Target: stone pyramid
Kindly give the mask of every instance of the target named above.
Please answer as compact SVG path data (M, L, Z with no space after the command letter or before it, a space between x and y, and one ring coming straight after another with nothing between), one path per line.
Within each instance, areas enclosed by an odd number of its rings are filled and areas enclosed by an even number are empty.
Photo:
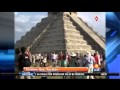
M55 51L57 53L61 51L66 52L66 51L70 53L72 52L76 53L77 52L84 53L87 51L89 51L93 53L96 51L100 52L100 53L105 51L105 40L95 32L94 32L92 28L87 25L81 18L77 17L77 13L75 12L48 12L48 17L43 18L40 23L36 23L38 24L30 30L32 31L27 32L25 36L22 36L20 40L16 42L16 47L21 47L23 46L30 47L31 52L34 53L50 53Z

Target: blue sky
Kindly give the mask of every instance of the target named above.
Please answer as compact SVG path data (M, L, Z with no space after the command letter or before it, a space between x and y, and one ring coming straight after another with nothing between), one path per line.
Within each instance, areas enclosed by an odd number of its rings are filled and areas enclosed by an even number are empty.
M15 42L21 38L21 36L25 35L26 32L31 30L31 28L37 24L37 23L41 21L42 18L47 17L47 12L15 12ZM93 30L97 32L98 34L103 36L104 38L105 36L105 29L106 31L105 24L105 12L77 12L78 17L82 18L83 20L83 21L87 22L89 26L93 28ZM98 16L98 21L95 20L95 16Z

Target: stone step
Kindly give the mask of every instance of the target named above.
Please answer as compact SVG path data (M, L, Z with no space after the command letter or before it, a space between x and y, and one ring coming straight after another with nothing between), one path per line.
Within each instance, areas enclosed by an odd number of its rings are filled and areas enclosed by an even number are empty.
M68 49L67 52L70 53L74 53L72 52L77 53L82 53L86 51L85 49Z
M40 44L36 47L42 48L40 47L51 47L60 46L64 46L66 44L62 43L52 43L48 44Z
M75 34L75 32L67 31L66 30L64 31L65 35L67 34L68 35L72 35L73 37L73 35L77 37L82 36L84 35L80 35L82 34L76 32Z
M26 43L33 42L29 39L25 39L27 40L22 40L20 41L21 43L26 42L24 43L28 42Z
M48 42L52 41L61 40L65 41L63 36L62 39L59 35L58 37L54 38L56 37L49 37L49 39L45 38L43 38L39 41L42 42Z
M35 49L33 53L51 53L55 51L57 53L59 53L61 51L66 51L63 49L48 49L50 50L44 49L37 49L36 51Z
M65 33L65 39L83 39L83 36L81 35L76 36L72 34Z
M52 29L50 28L47 32L47 33L52 32L64 31L64 29L60 29L58 28Z
M57 36L61 36L62 35L63 37L63 33L58 33L54 34L55 33L48 35L44 35L43 38L47 38L54 37L55 38Z
M64 35L63 34L62 35L50 36L49 38L45 35L42 37L42 41L49 41L49 40L51 41L51 40L53 41L53 40L56 40L61 38L61 39L64 39ZM48 40L48 39L50 39ZM52 40L52 39L54 39Z
M68 25L64 24L64 28L69 29L77 29L76 26L70 25Z
M60 49L65 48L65 45L63 44L59 44L61 45L55 44L57 45L39 45L36 47L40 49L44 49L47 48L45 49L56 48L62 48Z
M95 52L95 50L90 50L90 52L93 56Z
M48 43L50 42L44 43L39 42L43 45L39 45L42 46L49 46L47 47L54 45L55 46L56 45L60 45L58 46L63 45L64 45L64 42L62 40L61 42L57 41L59 42L54 42Z
M75 29L69 29L65 28L64 31L67 32L75 33L78 34L76 33L80 34L80 31Z
M64 37L59 38L58 36L57 38L53 38L45 39L44 38L39 42L43 43L50 42L53 41L51 42L56 41L65 41Z
M77 26L75 26L71 23L63 23L64 26L68 27L72 27L73 28Z
M50 31L57 29L63 30L64 28L62 24L62 27L57 26L55 27L50 27L49 30Z
M58 34L64 34L64 30L56 30L52 31L47 31L45 35Z
M95 53L95 50L91 49L84 49L89 52Z
M82 48L92 50L92 47L90 45L80 44L82 45L78 44L68 44L67 43L66 48L70 49L74 48L75 49L84 49Z
M42 49L38 49L33 52L34 53L50 53L54 51L57 53L58 52L59 53L61 51L66 51L63 49L57 49L51 50L53 49L49 50Z
M74 23L69 20L64 20L64 22L63 20L64 24L68 24L73 25L73 24Z
M63 43L65 42L69 44L75 43L73 44L78 44L78 43L83 45L87 45L87 42L84 40L78 40L68 39L66 40L58 38L59 39L53 39L55 40L51 39L45 40L44 41L40 41L40 43L44 44L55 43L53 42L60 43L60 42Z
M92 49L91 45L85 45L82 47L90 50L92 50Z
M68 20L66 19L70 20L70 17L69 17L65 15L63 17L64 20Z
M63 20L61 18L59 21L59 19L54 22L54 23L58 24L59 23L63 23Z
M49 27L52 28L56 28L63 27L63 24L59 23L60 24L55 24Z
M67 44L68 43L81 44L86 45L87 43L87 41L83 40L76 39L78 40L72 39L69 39L65 40Z

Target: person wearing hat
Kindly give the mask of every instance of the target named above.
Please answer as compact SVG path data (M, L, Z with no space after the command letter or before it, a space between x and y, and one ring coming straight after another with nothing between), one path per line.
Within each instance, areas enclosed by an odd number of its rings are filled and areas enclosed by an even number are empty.
M76 54L75 53L71 53L71 60L69 62L69 67L76 67ZM71 76L71 79L75 79L75 76Z
M76 54L75 53L71 53L71 60L69 61L70 65L69 63L70 66L68 67L75 67L76 66L75 62L76 64L75 60L76 62Z

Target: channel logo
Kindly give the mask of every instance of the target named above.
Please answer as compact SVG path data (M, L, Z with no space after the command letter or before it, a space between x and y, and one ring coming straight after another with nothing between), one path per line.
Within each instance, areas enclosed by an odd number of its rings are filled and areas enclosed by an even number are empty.
M101 70L99 65L97 64L95 64L94 67L94 71L100 71Z

